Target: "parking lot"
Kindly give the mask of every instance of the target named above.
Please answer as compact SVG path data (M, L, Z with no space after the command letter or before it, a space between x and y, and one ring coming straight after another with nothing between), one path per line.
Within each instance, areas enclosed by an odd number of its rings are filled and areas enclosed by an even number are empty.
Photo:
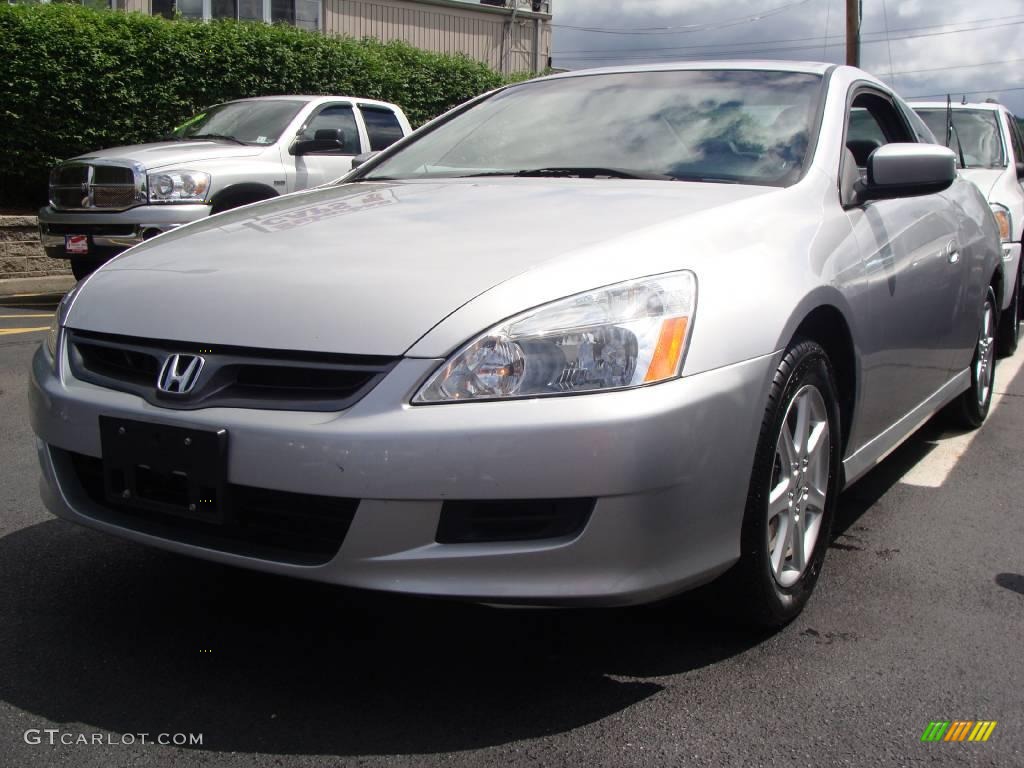
M357 592L241 571L155 551L55 520L43 509L25 395L28 364L59 296L24 295L0 299L0 763L6 766L249 765L494 765L963 765L1024 765L1024 660L1020 627L1024 611L1024 474L1020 470L1024 429L1024 350L1000 364L995 408L981 432L962 436L932 422L844 496L824 572L808 610L777 635L751 635L712 617L700 596L651 607L601 611L509 610ZM921 743L924 727L936 720L995 720L998 724L986 743ZM142 743L139 734L202 734L201 747Z

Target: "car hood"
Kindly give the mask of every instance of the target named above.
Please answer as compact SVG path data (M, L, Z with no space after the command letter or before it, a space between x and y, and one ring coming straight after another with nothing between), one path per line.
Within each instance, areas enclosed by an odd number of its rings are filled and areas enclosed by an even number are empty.
M264 151L266 147L244 146L225 141L203 140L193 141L171 141L109 148L72 158L77 161L116 160L129 160L142 164L147 170L174 165L188 165L216 159L225 159L256 156Z
M961 170L962 175L968 180L976 184L986 198L988 199L996 183L1003 174L1006 173L1006 169L974 169L968 168Z
M78 329L200 344L359 354L400 356L439 322L482 293L544 263L616 241L641 230L779 190L740 185L568 179L484 179L352 184L300 193L221 214L147 241L102 267L83 284L68 313L67 325ZM631 253L624 239L621 259L638 263L642 253ZM540 303L524 294L522 309ZM592 289L583 270L579 290Z

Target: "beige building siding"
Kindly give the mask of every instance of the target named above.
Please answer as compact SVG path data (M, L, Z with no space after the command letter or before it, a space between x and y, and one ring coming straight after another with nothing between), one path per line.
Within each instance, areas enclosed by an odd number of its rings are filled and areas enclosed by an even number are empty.
M523 9L513 14L510 10L451 0L322 0L320 30L325 34L361 38L369 37L385 41L402 40L422 49L449 54L462 53L505 73L543 71L549 64L552 36L550 13L535 13ZM115 0L115 8L131 12L152 13L153 0ZM264 0L265 19L270 19L270 0ZM204 2L203 18L210 17L210 2Z
M502 72L534 71L535 67L534 48L539 23L540 54L537 60L540 69L546 68L550 54L551 32L549 19L531 14L519 14L513 23L510 12L496 13L470 6L463 8L402 0L324 0L323 33L337 36L370 37L384 41L401 40L423 49L446 53L463 53Z

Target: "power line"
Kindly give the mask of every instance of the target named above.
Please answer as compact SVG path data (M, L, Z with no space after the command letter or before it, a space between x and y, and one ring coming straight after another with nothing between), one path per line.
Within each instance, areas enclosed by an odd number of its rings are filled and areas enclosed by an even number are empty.
M615 35L635 35L646 36L651 35L684 34L725 28L742 24L753 23L786 11L795 7L807 4L810 0L797 0L787 4L770 9L757 14L706 24L698 24L664 27L635 28L631 29L575 26L563 24L552 24L553 27L589 33Z
M1015 87L981 89L979 90L965 91L955 89L939 94L918 95L905 98L908 100L934 98L945 97L950 93L962 94L964 95L990 93L998 93L1024 90L1024 86L1014 86Z
M714 51L725 46L706 45L713 50L693 55L663 54L641 54L626 56L621 55L620 51L630 50L643 51L648 49L608 49L603 56L597 53L580 55L569 55L554 53L552 55L573 61L641 60L687 59L702 58L715 55ZM895 36L873 40L864 40L861 44L874 44L887 43L892 40L903 40L927 38L999 28L1024 24L1024 20L1011 22L1003 22L988 26L915 35ZM816 50L823 47L819 44L801 46L748 49L733 52L725 51L726 55L739 56L808 50ZM826 43L825 47L843 47L845 43ZM682 47L668 50L684 50Z
M812 42L837 38L844 39L845 34L834 34L823 37L819 36L765 40L754 40L729 43L712 43L657 47L604 49L576 49L564 51L554 51L552 55L589 54L652 51L669 51L708 48L740 47L752 44L767 44L797 42ZM911 39L920 36L912 35L892 37L891 33L938 29L945 27L988 22L998 22L998 24L966 29L948 30L938 34L953 34L987 29L1024 22L1024 13L1005 17L982 19L946 24L902 28L889 30L888 37L884 31L864 33L864 36L886 36L879 40L872 40L864 42L882 42L888 39Z
M924 69L890 72L890 75L903 75L924 73L942 71L990 66L1004 65L1024 63L1024 59L1015 59L1011 60L1003 60L970 64L964 64Z

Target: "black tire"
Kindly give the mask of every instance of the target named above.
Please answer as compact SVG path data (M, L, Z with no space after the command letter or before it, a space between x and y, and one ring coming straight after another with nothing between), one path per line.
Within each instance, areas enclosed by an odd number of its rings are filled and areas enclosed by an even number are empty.
M731 606L744 622L767 628L779 628L794 619L804 608L817 582L828 546L840 485L841 422L832 366L826 352L816 341L797 340L788 348L774 377L760 432L749 488L741 535L741 559L723 580ZM784 424L797 395L808 391L809 386L820 393L825 422L828 428L827 482L817 535L804 568L794 583L784 586L776 576L772 566L770 548L773 535L769 510L770 493L782 476L776 450Z
M987 290L977 342L971 364L971 387L951 404L949 412L956 424L967 429L978 429L986 419L990 408L994 384L996 361L994 350L996 329L998 325L998 307L993 290L990 286ZM984 381L987 374L987 387Z
M1007 357L1013 355L1018 347L1021 320L1020 313L1021 309L1020 295L1021 281L1018 275L1010 305L1000 315L997 352L1000 357Z
M93 261L78 259L71 259L70 262L72 273L76 280L80 281L94 272L101 264Z

